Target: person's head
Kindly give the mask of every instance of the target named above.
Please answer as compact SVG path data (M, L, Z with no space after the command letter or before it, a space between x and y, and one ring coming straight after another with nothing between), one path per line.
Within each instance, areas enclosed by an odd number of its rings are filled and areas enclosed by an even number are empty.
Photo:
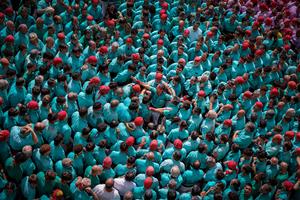
M87 108L85 107L81 107L78 112L79 112L80 117L83 118L87 116Z
M175 189L169 189L167 193L167 199L170 200L176 200L177 198L177 193Z
M175 161L179 161L180 160L182 156L180 152L179 151L175 151L173 154L173 158Z
M105 190L109 192L111 192L113 188L114 184L114 180L111 178L110 178L106 180L105 183Z
M129 191L125 193L123 197L123 200L133 200L134 198L133 197L133 193L130 191Z
M225 177L225 175L223 171L219 169L216 173L215 178L216 176L216 179L220 181L221 180Z
M40 147L39 151L42 156L49 156L51 149L49 144L44 144Z
M171 177L173 178L177 178L180 174L180 170L178 166L173 166L170 171Z
M147 189L144 194L143 197L144 200L150 200L154 197L153 196L152 190L148 189Z
M215 158L211 157L208 157L207 160L207 164L209 168L211 168L215 166L216 165L216 161Z
M93 176L97 176L101 174L102 172L102 170L100 166L98 165L94 165L93 167L92 165L91 175Z
M46 170L45 176L45 180L48 181L54 181L56 177L56 173L52 170L48 170L47 172Z
M135 177L135 173L131 171L128 171L125 175L125 180L131 182L133 181Z
M26 154L22 152L18 152L14 157L14 164L18 165L26 161L27 159L27 158Z
M73 151L75 154L75 155L79 156L83 151L83 146L80 144L78 144L73 147Z
M36 187L37 183L37 175L35 174L33 174L29 176L28 181L32 187Z
M72 179L73 181L72 173L68 171L64 171L61 176L61 182L64 183L68 184L71 183Z
M270 185L268 184L263 184L260 189L260 192L263 194L267 194L272 191L272 189Z

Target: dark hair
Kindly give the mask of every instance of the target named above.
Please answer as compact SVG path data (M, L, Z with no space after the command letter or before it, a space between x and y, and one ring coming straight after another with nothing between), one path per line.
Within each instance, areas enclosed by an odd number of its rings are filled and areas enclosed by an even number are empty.
M62 134L60 134L56 135L56 137L54 139L54 145L57 146L63 141L64 137Z
M26 154L22 152L18 152L14 157L14 159L15 163L19 164L24 162L28 159L27 158Z
M167 199L170 200L176 200L177 196L176 190L172 189L169 189L167 193Z
M144 194L144 198L142 199L147 200L151 200L153 196L152 192L153 191L149 189L147 190L146 190Z
M104 132L107 128L107 124L103 122L101 124L100 122L97 126L97 130L100 132Z
M135 176L135 173L131 171L128 171L125 175L125 179L126 181L130 181L130 182L134 180Z

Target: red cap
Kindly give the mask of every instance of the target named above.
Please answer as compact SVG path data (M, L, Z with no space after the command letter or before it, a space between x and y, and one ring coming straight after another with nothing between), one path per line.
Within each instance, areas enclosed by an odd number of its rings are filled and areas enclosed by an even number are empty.
M264 21L264 16L260 15L262 16L259 16L257 20L259 23L263 23Z
M258 48L255 52L256 57L257 56L261 56L263 54L263 50L259 49Z
M106 54L104 53L108 53L108 47L106 46L101 46L99 49L100 52Z
M166 10L165 9L161 9L159 13L160 15L165 14L166 14Z
M106 22L107 26L111 27L115 26L115 22L112 18L112 20L107 20Z
M232 120L231 119L227 119L225 120L224 121L224 125L231 127L232 125Z
M9 130L1 130L0 133L0 141L5 141L8 137L9 139L10 134Z
M245 91L243 95L243 97L250 98L252 97L252 93L249 91Z
M265 3L261 3L260 5L260 9L263 10L268 10L269 9L267 5Z
M4 98L0 97L0 106L3 105L3 99Z
M161 7L166 10L168 9L168 4L169 3L165 2L163 3L162 3Z
M131 55L132 59L135 60L139 60L140 58L139 54L137 53L135 53Z
M255 106L261 109L263 108L263 103L261 102L257 102L256 101Z
M290 45L287 44L285 45L284 46L285 51L289 51L290 49Z
M99 3L99 0L92 0L92 3L97 4Z
M244 82L244 78L242 76L238 76L237 78L236 76L235 83L238 84L243 84Z
M295 154L298 156L300 156L300 147L299 147L295 149Z
M154 168L152 166L148 166L146 169L146 175L149 176L153 176L155 172Z
M198 97L205 97L206 96L205 91L201 90L198 92Z
M58 120L63 121L67 116L67 112L65 111L61 111L59 112L58 113Z
M126 144L129 146L133 146L135 142L135 138L131 136L126 139Z
M196 56L194 59L195 62L200 62L201 61L201 57L200 56Z
M279 94L279 93L278 89L274 87L274 88L271 89L270 94L270 95L274 96L278 96Z
M282 184L285 189L285 190L290 191L293 189L294 185L293 183L287 180L285 180Z
M184 58L180 58L178 61L179 64L185 65L186 63L185 59Z
M35 101L34 100L30 101L27 105L28 109L37 110L39 107L38 103Z
M242 47L245 51L245 49L249 48L250 45L248 41L244 41L242 44Z
M160 17L161 19L166 20L168 17L168 15L166 14L162 14Z
M236 170L237 168L237 163L234 161L232 160L227 163L228 168L232 170Z
M7 14L13 14L14 11L12 7L8 7L3 11Z
M103 165L102 163L103 168L110 168L112 164L112 159L109 157L105 157L103 161Z
M150 189L153 183L153 181L151 177L147 177L144 181L144 188L146 189Z
M285 136L292 140L294 138L295 134L293 131L286 131Z
M156 73L155 79L158 80L162 80L163 76L164 75L160 73Z
M182 145L183 145L181 140L180 139L176 139L174 142L174 144L175 148L180 149L182 149Z
M288 40L287 41L291 40L291 35L288 34L284 36L284 40Z
M271 4L272 8L276 8L277 6L277 5L276 1L272 1Z
M148 33L144 33L143 36L144 39L150 39L150 35Z
M164 45L164 41L161 39L160 38L157 42L158 45Z
M59 38L57 39L65 39L65 34L61 32L62 33L58 33L57 37Z
M86 19L89 21L92 21L94 19L92 15L88 15Z
M296 89L297 85L295 81L289 81L288 83L288 87L293 90Z
M5 17L4 13L0 12L0 18L4 18Z
M271 25L273 20L271 19L273 18L267 17L265 21L266 25L270 26Z
M134 120L134 124L137 126L142 126L144 122L143 118L141 117L136 117Z
M10 35L6 36L7 37L3 40L6 42L14 42L14 36L13 35Z
M127 38L126 41L126 43L128 43L132 44L133 42L132 38Z
M137 93L140 93L141 92L141 88L139 84L136 84L132 86L133 91Z
M255 21L253 24L253 26L259 26L260 25L258 21Z
M296 135L296 140L300 140L300 133L299 131Z
M97 57L95 56L89 56L87 61L89 62L87 63L97 63Z
M279 134L277 134L273 136L273 140L278 140L282 141L282 136Z
M105 85L103 85L99 87L100 94L104 95L109 93L110 89L110 87Z
M100 83L100 78L98 77L93 77L92 79L91 77L89 84L95 84L96 85Z
M61 60L63 59L59 57L55 57L53 60L53 64L56 65L60 64L64 61Z
M251 30L246 30L245 33L247 36L251 36L252 32Z
M0 61L0 63L5 66L8 66L9 64L9 60L8 59L4 57L5 58L1 58Z
M158 145L158 141L156 140L152 140L149 146L149 148L151 151L155 151L157 149Z
M184 35L189 35L190 33L191 32L187 29L184 30Z
M208 33L207 31L207 35L209 38L213 37L213 32L209 31Z

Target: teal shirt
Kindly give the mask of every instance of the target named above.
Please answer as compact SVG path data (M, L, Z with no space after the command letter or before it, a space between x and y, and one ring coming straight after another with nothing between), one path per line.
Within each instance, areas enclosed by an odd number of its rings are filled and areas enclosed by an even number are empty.
M21 181L23 173L23 171L21 165L18 165L14 164L14 159L11 157L9 157L5 162L5 167L7 174L9 177L17 182Z
M186 170L183 174L182 176L183 180L183 185L186 186L192 186L201 180L202 180L203 176L204 176L204 172L200 169L195 169L191 168L190 170Z
M41 155L39 149L36 149L33 153L33 159L35 163L38 170L40 171L44 171L44 172L48 170L52 170L53 168L53 162L49 156L45 156Z
M56 180L51 181L47 181L45 178L45 173L43 172L39 172L37 175L37 187L38 195L40 196L45 194L47 195L51 195L55 187L58 186L59 181L60 183L60 179L57 175L55 179Z
M22 193L26 199L35 199L36 191L35 187L31 187L33 186L28 182L29 178L28 176L24 178L23 178L21 182L21 189Z
M77 155L76 156L74 152L72 152L68 154L68 158L72 159L73 163L72 163L75 170L78 175L83 174L84 170L83 167L84 169L84 156L83 154Z
M53 140L50 144L51 150L50 155L52 159L54 162L54 163L65 158L65 152L62 146L60 145L55 146L54 143L54 142Z
M21 128L17 126L13 126L15 127L12 127L10 132L9 143L12 149L15 150L21 150L24 146L29 145L34 145L33 139L31 134L27 135L26 137L22 137L20 132Z
M168 94L164 93L164 92L159 95L157 94L156 89L157 88L151 87L150 90L152 94L151 95L151 99L152 99L151 101L153 106L157 108L160 108L165 106L166 102L171 100L172 97Z

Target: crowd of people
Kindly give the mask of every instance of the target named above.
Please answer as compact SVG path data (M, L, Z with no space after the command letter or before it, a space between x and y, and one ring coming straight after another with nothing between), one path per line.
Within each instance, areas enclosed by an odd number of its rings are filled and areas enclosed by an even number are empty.
M55 200L68 199L85 200L89 199L102 200L132 199L203 200L272 200L300 199L300 83L300 35L299 0L136 0L117 1L93 0L31 0L17 1L2 0L0 5L7 5L0 13L0 199L48 199Z

